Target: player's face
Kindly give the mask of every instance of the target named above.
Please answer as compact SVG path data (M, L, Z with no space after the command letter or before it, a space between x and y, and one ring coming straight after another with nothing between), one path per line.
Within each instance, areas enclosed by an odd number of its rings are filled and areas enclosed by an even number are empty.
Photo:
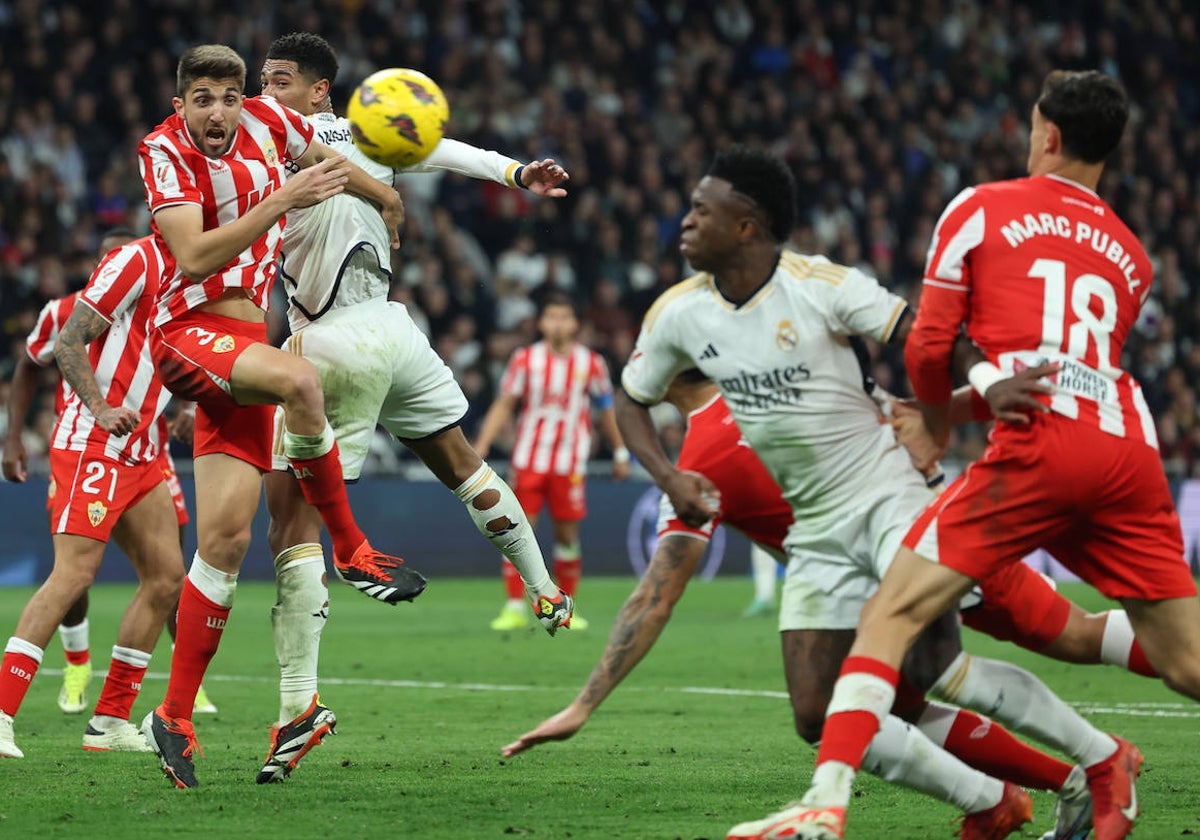
M315 106L323 97L317 95L316 89L321 80L313 80L301 73L296 62L288 60L268 59L264 63L260 76L261 94L272 97L282 104L306 116L315 114Z
M579 324L572 307L558 304L547 305L538 321L538 328L547 343L556 348L570 344L574 340L579 328Z
M682 221L680 252L692 267L701 271L714 271L722 265L737 246L737 232L744 215L742 204L733 193L731 184L723 179L704 176L691 194L691 208Z
M211 158L218 158L227 152L232 144L243 102L243 96L240 85L236 79L221 79L201 78L192 83L183 96L174 98L175 112L182 117L193 142L202 153Z

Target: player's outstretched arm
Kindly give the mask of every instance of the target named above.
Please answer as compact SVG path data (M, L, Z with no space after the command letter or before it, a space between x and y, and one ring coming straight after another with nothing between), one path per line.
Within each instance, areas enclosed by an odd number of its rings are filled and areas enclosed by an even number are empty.
M21 483L27 479L27 455L22 437L29 409L36 393L40 367L23 351L19 356L14 371L7 409L8 423L3 452L2 466L4 478L9 481Z
M662 632L704 553L706 542L682 535L668 535L661 540L642 579L619 612L603 653L584 687L572 703L502 749L502 755L510 757L542 743L569 739L581 728L600 704L648 653Z
M520 171L521 184L532 193L542 196L558 198L567 196L567 191L561 185L567 181L569 177L565 170L552 159L537 160L524 165Z
M111 324L81 298L63 327L55 347L55 356L62 375L105 431L121 436L131 433L137 426L140 419L138 412L123 406L111 406L101 393L87 354L86 345L108 330Z

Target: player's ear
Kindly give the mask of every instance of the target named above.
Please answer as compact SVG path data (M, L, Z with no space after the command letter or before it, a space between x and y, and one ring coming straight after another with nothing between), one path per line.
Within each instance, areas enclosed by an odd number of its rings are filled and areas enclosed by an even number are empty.
M1043 153L1057 155L1062 153L1062 134L1060 129L1053 121L1046 120L1046 129L1043 147Z
M318 106L329 96L331 85L329 80L324 78L319 80L313 85L311 93L311 105Z
M184 100L180 97L177 96L172 98L172 104L175 110L176 114L182 117L183 113Z

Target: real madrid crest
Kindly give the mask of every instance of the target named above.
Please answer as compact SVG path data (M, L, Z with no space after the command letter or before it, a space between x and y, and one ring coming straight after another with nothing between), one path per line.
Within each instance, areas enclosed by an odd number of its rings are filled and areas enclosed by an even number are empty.
M107 508L102 502L97 500L89 503L87 507L87 513L89 521L93 527L98 527L104 520L107 514Z
M789 320L781 320L778 326L776 336L776 342L779 349L786 351L791 351L795 349L798 344L798 335L796 331Z

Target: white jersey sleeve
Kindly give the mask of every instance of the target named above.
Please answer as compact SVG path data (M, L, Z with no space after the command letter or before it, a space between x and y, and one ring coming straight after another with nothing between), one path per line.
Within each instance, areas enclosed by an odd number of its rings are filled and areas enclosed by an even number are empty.
M517 161L494 151L486 150L449 138L444 138L427 158L414 166L405 168L404 172L431 172L445 170L482 180L489 180L512 187L519 187L515 180L516 171L522 165Z
M679 321L671 304L683 294L695 288L698 280L707 276L686 280L664 293L647 312L634 349L622 373L621 382L623 388L632 399L645 405L657 404L664 398L671 382L677 374L695 366L681 338Z
M821 278L823 282L814 285L825 307L823 314L828 327L834 334L850 336L866 336L887 343L907 306L907 302L880 285L877 280L859 270L830 263L818 263L813 270L813 276Z

